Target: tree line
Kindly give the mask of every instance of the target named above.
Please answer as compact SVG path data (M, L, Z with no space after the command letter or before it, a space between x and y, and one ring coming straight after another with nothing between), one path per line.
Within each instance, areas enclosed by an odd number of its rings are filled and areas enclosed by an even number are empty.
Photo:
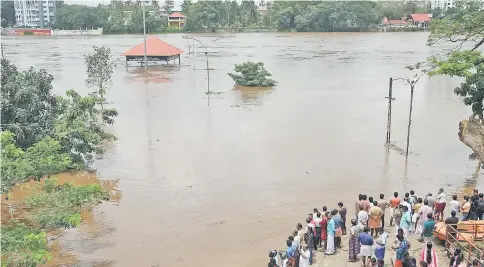
M228 28L235 29L254 28L252 29L270 28L282 31L333 31L338 28L357 27L361 29L381 23L383 16L392 19L400 19L414 13L433 13L435 18L446 14L440 9L431 9L428 1L351 1L347 2L335 1L261 1L257 4L253 1L242 1L239 5L238 1L196 1L184 0L181 5L181 12L188 17L184 29L173 29L168 27L168 15L173 12L170 6L165 4L161 6L159 1L154 0L145 5L147 33L152 33L174 31L203 31L209 29ZM142 2L138 1L112 1L106 5L100 4L94 7L82 5L71 5L65 4L61 1L56 1L56 21L49 26L59 29L104 28L104 32L112 34L143 33ZM13 1L2 1L2 26L15 25L15 15L13 7Z
M87 169L96 157L102 157L105 143L116 140L116 137L105 130L105 124L113 124L118 111L104 106L106 89L109 84L114 67L109 48L94 47L94 52L85 56L88 76L86 82L87 86L96 88L89 95L82 96L73 90L67 91L65 95L53 95L52 76L44 69L38 70L32 68L25 70L18 69L13 63L6 59L1 58L1 175L0 190L3 198L2 203L8 202L11 219L6 222L2 221L1 231L2 235L2 266L35 266L46 263L51 257L47 241L48 233L54 229L77 227L81 221L80 213L109 198L108 194L98 183L78 186L68 183L58 185L55 175L63 171ZM29 185L37 188L33 194L24 199L11 199L11 190L30 180L35 181ZM21 214L22 218L17 218L15 214Z

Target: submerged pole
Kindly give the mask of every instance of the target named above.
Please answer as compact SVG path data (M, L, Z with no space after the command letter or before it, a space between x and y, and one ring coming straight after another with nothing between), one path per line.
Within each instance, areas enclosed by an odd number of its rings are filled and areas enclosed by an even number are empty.
M392 101L394 100L392 97L392 88L393 78L390 78L389 81L389 85L388 104L388 115L387 126L386 141L386 145L389 145L391 141L391 119L392 113L391 115L392 109Z
M147 51L146 28L146 24L145 7L145 1L142 1L143 20L143 24L144 42L144 60L145 72L147 69Z
M205 53L206 57L206 61L207 77L207 91L208 103L208 107L210 104L210 72L208 58L208 52L206 51Z
M413 83L410 83L411 89L410 105L409 112L409 116L407 133L407 137L406 152L406 157L408 157L409 151L409 145L410 135L412 112L413 105L413 101L414 89L415 83L411 82Z

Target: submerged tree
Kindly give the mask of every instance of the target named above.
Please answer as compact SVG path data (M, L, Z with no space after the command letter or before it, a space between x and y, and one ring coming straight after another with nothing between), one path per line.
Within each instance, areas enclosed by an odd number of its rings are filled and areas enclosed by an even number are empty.
M100 47L94 46L93 47L94 52L85 56L85 60L87 67L87 73L88 77L86 80L86 84L90 87L98 87L97 93L100 97L101 109L103 109L103 103L105 100L105 96L107 87L111 82L111 77L114 70L115 64L112 58L110 48L104 46Z
M264 67L264 63L260 62L257 63L248 61L241 64L236 64L234 69L236 73L228 73L229 76L234 80L237 85L245 86L258 87L268 87L276 85L276 81L266 78L268 76L272 76Z
M453 91L458 95L462 97L464 104L471 107L472 113L468 120L463 120L459 125L459 134L460 140L475 152L481 162L484 162L484 118L483 114L484 108L484 56L482 49L484 42L484 13L482 10L482 2L473 0L457 1L456 13L447 15L441 19L434 19L431 24L431 33L428 39L428 45L431 46L442 43L455 44L454 48L444 54L431 57L428 61L430 68L426 70L430 76L437 75L446 75L464 78L464 82Z

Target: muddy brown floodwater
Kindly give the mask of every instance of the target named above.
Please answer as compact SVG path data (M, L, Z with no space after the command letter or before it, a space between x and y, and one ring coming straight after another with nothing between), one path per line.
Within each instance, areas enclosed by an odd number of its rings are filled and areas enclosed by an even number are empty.
M334 206L341 200L352 210L354 196L363 190L372 195L413 189L422 194L444 187L449 191L481 185L472 177L477 163L468 159L470 151L457 139L458 122L470 112L452 90L458 82L445 77L421 78L416 87L410 149L412 154L405 169L405 157L392 150L386 159L384 146L387 112L388 77L406 77L410 75L405 66L424 59L433 52L425 44L427 33L379 33L293 34L264 33L260 34L238 34L231 38L220 40L210 48L211 90L220 93L212 95L207 107L205 59L203 54L183 54L181 67L150 69L146 76L141 69L126 69L120 54L143 41L142 36L62 37L3 37L5 57L22 67L46 68L55 77L54 89L59 95L69 88L88 93L84 81L86 77L83 55L91 51L91 45L107 45L119 61L108 97L120 114L111 130L120 138L109 148L105 158L94 165L102 179L118 180L122 196L119 205L102 205L92 213L98 230L92 235L86 225L68 233L61 241L61 248L76 255L79 266L159 266L175 267L202 266L266 266L269 248L282 248L295 223L301 221L313 207ZM279 84L272 90L236 89L227 73L233 69L233 65L247 60L264 62ZM409 87L395 81L392 138L396 147L405 148L409 96ZM188 52L188 41L177 34L160 36L164 40ZM198 36L202 42L209 43L214 37Z

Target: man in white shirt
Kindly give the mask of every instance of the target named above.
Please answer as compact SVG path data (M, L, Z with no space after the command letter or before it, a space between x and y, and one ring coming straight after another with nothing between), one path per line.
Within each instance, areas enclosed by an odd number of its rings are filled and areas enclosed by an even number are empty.
M458 214L460 210L460 204L457 200L457 196L453 194L452 199L450 202L450 207L451 211L453 210Z
M302 250L300 250L299 267L309 267L310 265L310 252L307 245L304 245Z
M436 199L437 201L437 203L435 209L436 217L436 221L441 220L443 220L444 216L443 214L446 206L446 195L443 188L440 188Z

